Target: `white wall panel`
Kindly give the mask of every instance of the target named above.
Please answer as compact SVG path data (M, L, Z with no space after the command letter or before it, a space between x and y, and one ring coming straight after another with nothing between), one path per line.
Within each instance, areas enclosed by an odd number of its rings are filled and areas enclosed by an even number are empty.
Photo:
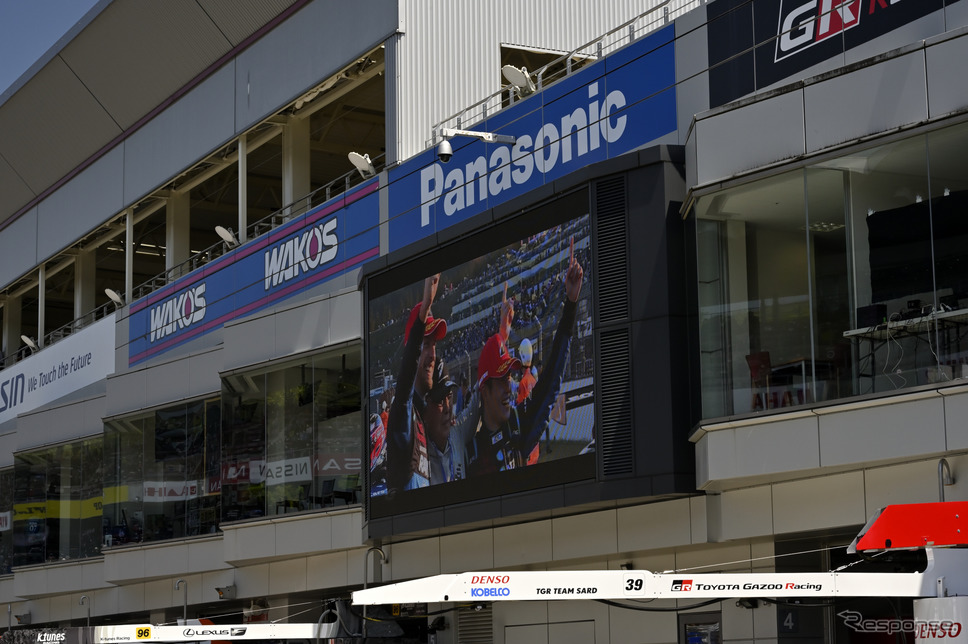
M773 485L773 499L774 533L781 534L795 532L821 530L825 528L839 527L865 523L868 517L864 494L864 479L862 471Z
M556 518L552 520L553 560L559 560L616 553L618 540L616 518L616 511L608 511Z
M897 127L920 122L927 117L926 82L923 49L894 58L804 87L806 144L809 153Z
M544 520L503 527L494 528L494 566L499 569L523 564L533 561L549 561L552 557L552 524L551 520Z
M425 149L434 124L494 93L505 83L500 71L500 43L565 51L570 51L602 35L633 17L661 4L660 0L616 0L609 2L590 0L497 0L487 3L455 3L449 0L401 0L403 34L390 58L397 65L394 96L396 108L388 108L388 119L397 117L391 128L396 133L398 148L396 160L403 160ZM670 4L670 9L698 3L679 0ZM558 19L566 13L569 19Z
M438 539L424 539L415 541L395 543L383 549L388 554L390 572L394 579L401 579L416 578L441 574L439 544Z
M37 249L38 235L38 209L34 207L0 232L0 256L3 260L0 264L0 284L6 285L37 265L38 261Z
M968 5L963 2L955 2L954 4L946 6L944 11L945 17L945 29L949 31L968 25Z
M773 533L772 492L768 485L725 492L709 500L710 505L719 504L716 524L710 526L710 538L719 541L723 541L769 535Z
M490 529L472 532L440 536L441 573L456 573L471 570L494 570L494 552L493 533Z
M643 550L677 546L691 541L691 523L689 499L675 500L616 509L617 531L617 551Z
M123 208L123 173L124 149L118 145L48 197L38 205L38 258L42 260L49 258L99 226Z
M968 85L953 80L960 78L964 70L964 61L968 59L968 36L963 36L933 44L926 49L927 82L929 114L933 118L963 109L968 105Z
M230 63L207 79L124 141L124 205L130 204L167 181L235 135L234 102L235 83L234 64Z
M364 5L336 0L315 0L239 55L236 60L235 77L236 83L235 102L236 124L239 132L246 129L325 78L332 75L389 37L398 27L396 0L373 0Z
M961 450L968 449L968 423L955 420L968 418L968 388L958 387L944 390L944 403L946 420L950 418L952 422L947 424L945 438L946 448L950 450Z
M845 64L851 64L880 54L887 51L912 43L915 43L945 31L944 21L944 11L936 11L917 20L908 23L893 30L888 34L852 48L845 52Z
M922 461L869 469L865 473L865 487L866 503L869 514L889 504L920 503L939 501L937 466L938 461L933 459L928 461Z
M749 104L739 109L723 111L697 121L695 128L697 145L700 151L697 170L697 181L702 184L780 160L802 155L804 151L803 123L804 119L803 94L798 90L788 92Z
M944 408L941 395L927 399L911 400L869 408L863 408L820 416L820 432L821 464L827 468L850 464L857 465L943 452L945 448L945 425Z

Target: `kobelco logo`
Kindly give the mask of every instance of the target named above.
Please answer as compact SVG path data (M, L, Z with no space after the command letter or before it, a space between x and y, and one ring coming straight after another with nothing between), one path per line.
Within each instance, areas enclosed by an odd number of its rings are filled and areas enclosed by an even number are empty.
M862 4L861 0L782 0L780 6L779 24L775 60L776 62L806 49L813 45L856 26L860 23ZM871 0L869 13L873 13L878 4L886 8L888 0ZM889 0L892 6L901 0Z

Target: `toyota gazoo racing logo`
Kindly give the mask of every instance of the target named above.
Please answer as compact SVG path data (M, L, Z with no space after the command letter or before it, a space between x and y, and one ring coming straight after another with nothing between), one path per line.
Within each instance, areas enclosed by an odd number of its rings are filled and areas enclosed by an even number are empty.
M678 592L690 592L693 588L693 583L691 579L676 579L672 581L671 591Z
M508 597L511 593L510 588L505 586L510 582L510 575L473 575L471 579L471 597ZM475 586L478 584L483 584L486 586Z
M775 62L800 52L820 42L843 32L860 24L861 13L864 2L859 0L781 0ZM888 1L893 5L901 0L872 0L869 13L873 13L878 4L885 8Z
M216 636L223 637L240 637L245 635L246 631L246 627L224 627L222 628L187 628L183 630L183 636L187 638Z

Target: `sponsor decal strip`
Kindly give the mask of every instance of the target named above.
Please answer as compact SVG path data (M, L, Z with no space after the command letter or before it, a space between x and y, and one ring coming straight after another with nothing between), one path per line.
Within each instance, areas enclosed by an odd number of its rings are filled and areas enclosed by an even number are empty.
M235 309L179 335L153 346L131 357L129 363L133 365L141 361L221 325L234 318L256 311L292 294L297 291L306 288L339 272L372 258L379 254L379 248L373 248L367 251L340 263L287 286L243 307Z
M292 234L296 228L308 227L315 222L379 190L379 181L375 179L370 183L363 186L351 194L336 198L335 202L321 207L304 218L298 217L266 234L260 239L247 243L237 251L225 255L207 264L195 274L173 283L132 304L130 310L132 314L151 306L167 298L198 281L251 255L262 250L279 239Z

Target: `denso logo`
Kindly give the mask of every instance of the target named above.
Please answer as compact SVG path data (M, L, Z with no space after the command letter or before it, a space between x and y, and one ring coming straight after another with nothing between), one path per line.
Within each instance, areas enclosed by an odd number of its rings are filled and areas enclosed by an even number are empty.
M510 582L510 575L504 575L490 576L488 575L472 575L471 584L506 584Z
M265 252L264 290L266 290L293 279L333 260L338 254L338 238L335 231L338 225L337 217L329 220L285 241Z
M150 310L150 342L154 342L204 319L206 303L205 297L206 285L204 282L171 298Z
M860 0L781 0L775 62L800 52L822 41L859 25L864 3ZM890 5L896 4L902 0L870 0L868 14L873 14L878 8L885 9Z
M430 207L443 197L443 214L451 216L479 201L486 201L488 196L495 197L514 186L527 183L535 171L548 174L559 162L563 165L569 163L607 143L616 143L626 131L628 117L624 115L613 117L613 113L626 107L626 97L619 89L608 92L601 101L597 100L599 89L598 82L588 85L588 104L562 116L559 123L547 122L532 136L528 134L518 136L514 146L496 145L488 158L482 155L444 174L444 168L438 162L425 167L420 174L421 227L430 225Z

